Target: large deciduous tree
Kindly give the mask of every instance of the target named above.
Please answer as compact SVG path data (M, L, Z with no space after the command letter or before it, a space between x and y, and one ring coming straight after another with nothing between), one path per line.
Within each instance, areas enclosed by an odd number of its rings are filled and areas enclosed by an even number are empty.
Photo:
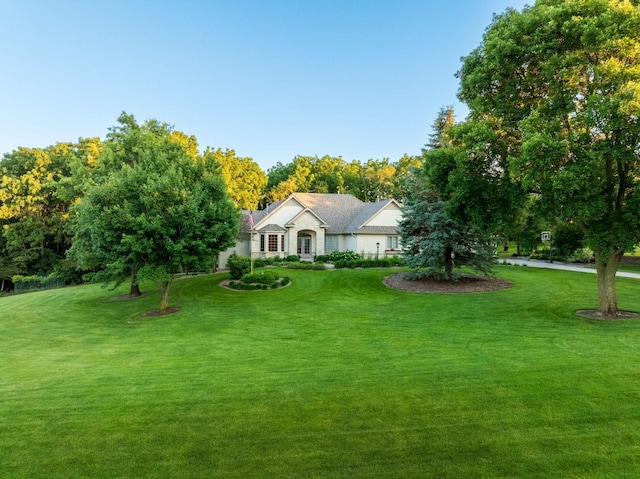
M539 211L573 220L584 231L586 243L595 251L598 276L599 312L607 318L619 314L615 285L615 275L624 252L634 247L640 240L640 31L640 3L636 0L539 0L521 11L509 10L495 18L487 30L479 47L465 58L459 76L461 83L459 97L470 106L472 120L489 120L498 125L505 134L520 141L522 146L510 154L512 172L538 200Z
M126 161L90 190L77 207L77 232L71 252L83 266L101 265L109 278L118 278L134 269L141 278L148 277L159 283L162 292L161 309L167 309L169 289L175 274L181 271L210 267L216 254L234 243L240 216L227 193L225 185L219 173L208 171L203 160L191 154L182 142L176 141L170 126L151 120L139 127L131 117L126 128L118 130L119 141L105 147L117 149L127 143L135 154L135 161Z

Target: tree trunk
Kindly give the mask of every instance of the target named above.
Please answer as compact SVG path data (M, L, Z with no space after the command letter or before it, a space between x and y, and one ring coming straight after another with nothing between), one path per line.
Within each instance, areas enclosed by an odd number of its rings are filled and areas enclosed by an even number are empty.
M132 267L131 274L130 293L128 294L132 297L140 296L142 294L139 288L139 286L137 276L137 269L133 268Z
M160 309L163 310L167 309L168 305L169 290L170 288L171 283L170 281L166 281L162 283L161 288L161 305Z
M598 282L598 309L599 313L606 317L615 317L619 312L617 301L616 288L616 274L622 257L624 252L612 248L607 254L603 254L602 251L596 251L595 254Z
M449 280L452 279L453 265L453 249L449 246L448 245L445 249L445 279Z

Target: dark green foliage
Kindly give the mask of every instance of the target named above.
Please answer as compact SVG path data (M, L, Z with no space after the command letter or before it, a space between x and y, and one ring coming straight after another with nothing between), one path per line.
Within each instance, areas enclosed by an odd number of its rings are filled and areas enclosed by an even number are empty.
M300 261L300 257L297 255L290 255L285 258L286 263L287 262L298 262Z
M288 277L283 278L279 278L279 274L274 271L265 271L257 273L250 273L243 275L239 281L230 281L228 287L239 290L261 290L276 289L287 285L290 281Z
M234 254L228 258L227 265L229 267L231 278L237 280L241 279L244 275L250 272L251 268L251 258Z
M441 201L433 191L425 189L416 189L413 198L407 200L403 207L403 219L399 223L406 265L414 269L412 277L432 276L448 280L456 279L454 268L467 267L483 275L490 275L495 261L495 246L488 237L472 224L456 220L447 214L445 202Z
M584 234L580 228L576 223L558 223L552 231L551 237L554 251L554 255L567 257L583 247Z

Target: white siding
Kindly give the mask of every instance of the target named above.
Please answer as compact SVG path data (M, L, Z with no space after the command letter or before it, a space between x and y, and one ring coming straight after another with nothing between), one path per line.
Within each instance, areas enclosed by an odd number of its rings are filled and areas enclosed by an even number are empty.
M219 268L227 268L227 261L230 256L235 253L240 256L249 256L249 241L239 241L235 246L224 251L219 254Z
M382 226L397 225L402 218L402 214L400 210L396 205L392 203L383 210L379 212L376 216L366 223L365 226Z
M276 212L271 214L266 220L258 229L266 224L275 224L279 225L283 227L293 218L300 213L304 209L295 201L289 201L284 205Z

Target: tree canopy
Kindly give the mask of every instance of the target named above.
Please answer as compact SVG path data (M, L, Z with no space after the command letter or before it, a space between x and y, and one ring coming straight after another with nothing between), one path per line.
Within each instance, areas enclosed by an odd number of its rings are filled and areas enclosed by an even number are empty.
M471 123L487 122L506 139L507 148L500 152L490 143L491 152L500 158L523 187L535 200L539 213L562 217L579 225L584 233L586 242L595 252L598 273L599 311L607 317L619 313L615 289L615 274L624 252L632 249L640 239L640 158L640 9L638 1L618 0L538 0L535 4L518 11L511 9L496 17L486 31L481 44L465 58L458 76L461 82L459 97L469 105Z
M77 231L71 252L83 267L90 267L100 263L107 277L116 278L132 270L159 283L162 291L161 309L167 309L169 289L175 273L187 270L209 269L217 253L234 244L240 216L227 193L225 185L218 172L207 171L203 160L190 154L182 142L176 142L171 127L149 121L140 126L134 123L122 123L121 137L106 146L116 157L129 149L137 154L134 162L124 157L120 168L114 170L100 183L90 189L77 208ZM128 143L128 148L122 149L122 145Z

